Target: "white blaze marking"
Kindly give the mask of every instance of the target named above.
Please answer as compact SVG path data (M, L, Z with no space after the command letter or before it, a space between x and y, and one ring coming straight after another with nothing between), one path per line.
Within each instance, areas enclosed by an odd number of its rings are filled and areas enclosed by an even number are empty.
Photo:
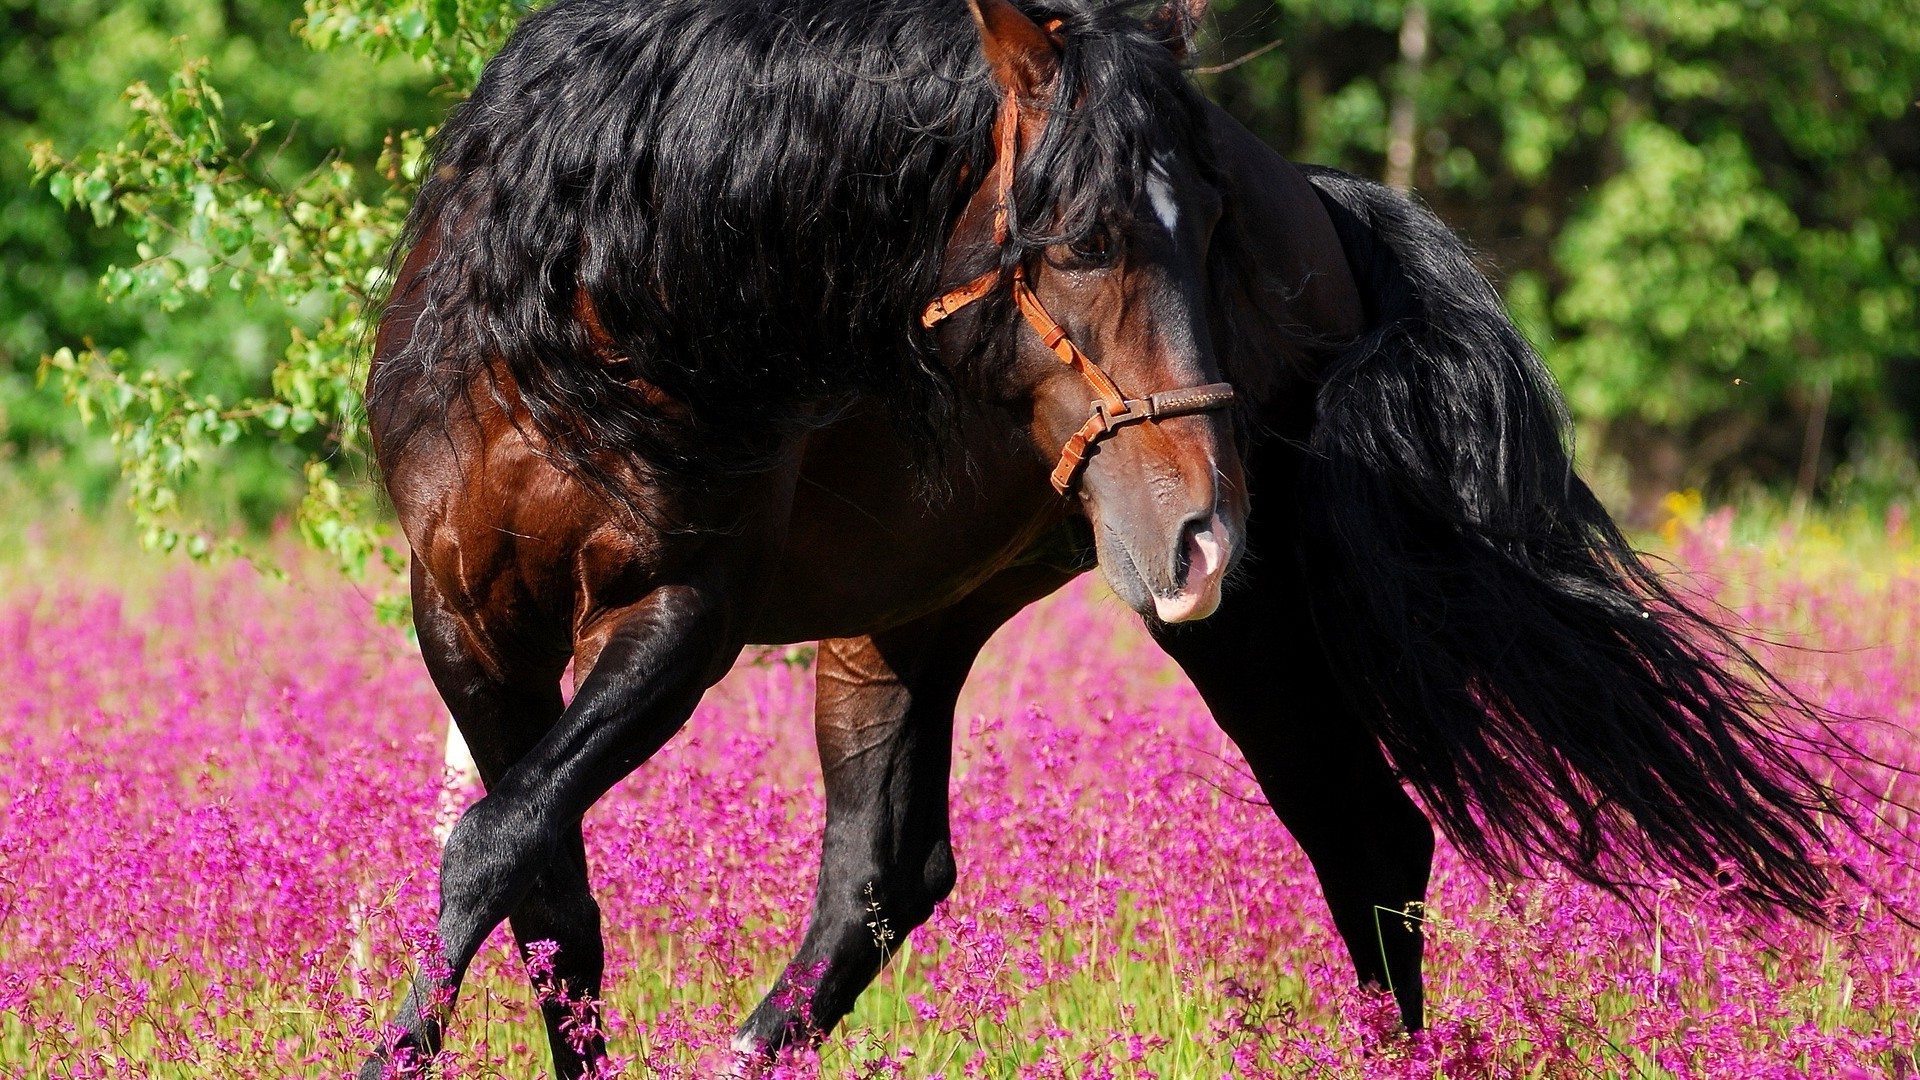
M1146 186L1147 194L1158 219L1170 234L1177 233L1178 217L1178 208L1164 159L1156 157L1151 165Z

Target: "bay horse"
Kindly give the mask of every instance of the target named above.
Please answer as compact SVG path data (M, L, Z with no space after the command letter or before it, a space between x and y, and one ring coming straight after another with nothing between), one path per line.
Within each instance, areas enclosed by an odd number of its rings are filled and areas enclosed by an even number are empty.
M1013 613L1095 565L1190 677L1312 862L1360 980L1391 988L1408 1029L1422 1026L1421 935L1403 913L1423 898L1435 837L1409 786L1457 845L1491 869L1518 874L1549 858L1609 887L1647 869L1706 883L1729 873L1752 902L1815 914L1828 884L1811 856L1830 797L1774 740L1774 684L1725 634L1669 593L1570 469L1558 392L1457 240L1426 210L1375 183L1288 163L1201 97L1183 71L1195 10L1176 4L1141 17L1099 0L562 0L527 17L438 136L379 329L366 398L378 462L412 551L413 606L423 657L487 785L443 848L438 964L418 977L361 1077L409 1070L435 1053L461 977L487 933L506 919L519 943L554 942L552 979L574 998L598 997L604 955L579 826L584 811L667 742L747 644L819 640L817 724L829 815L815 902L801 950L735 1039L747 1061L829 1032L885 961L867 923L917 928L955 884L946 805L953 708L976 651ZM606 1054L599 1037L569 1038L567 1005L545 1005L557 1075L586 1076Z

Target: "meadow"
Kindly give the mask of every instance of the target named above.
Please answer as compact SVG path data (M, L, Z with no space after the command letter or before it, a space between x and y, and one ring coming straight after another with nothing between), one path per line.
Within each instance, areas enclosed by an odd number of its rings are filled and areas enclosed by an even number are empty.
M953 802L960 885L818 1055L782 1065L780 1075L865 1078L1664 1077L1915 1077L1920 1069L1920 935L1877 898L1920 898L1920 824L1895 804L1920 799L1913 782L1869 771L1855 789L1878 815L1865 840L1837 833L1832 857L1860 878L1834 898L1830 928L1748 916L1712 896L1655 881L1638 916L1619 900L1560 876L1497 885L1441 846L1427 919L1430 1031L1397 1034L1389 1000L1356 988L1310 871L1190 688L1144 639L1133 616L1089 579L1025 614L994 640L962 702ZM57 1078L342 1076L356 1066L426 946L435 883L436 829L472 795L442 782L443 713L409 644L372 620L370 595L317 572L275 584L242 567L131 569L114 557L78 558L47 541L11 553L0 580L0 1074ZM627 1077L715 1076L728 1035L799 941L811 892L821 819L805 649L748 656L671 745L588 815L585 834L610 945L606 1028ZM1659 549L1695 591L1774 639L1767 651L1797 689L1848 718L1852 735L1887 760L1920 764L1920 549L1903 517L1850 530L1745 526L1683 506ZM441 1070L445 1077L532 1077L547 1063L523 963L498 931L470 976Z

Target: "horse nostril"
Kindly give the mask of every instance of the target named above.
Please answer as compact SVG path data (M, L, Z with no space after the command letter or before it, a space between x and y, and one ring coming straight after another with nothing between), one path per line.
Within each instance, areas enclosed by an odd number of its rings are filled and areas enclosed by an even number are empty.
M1216 575L1224 561L1218 519L1215 514L1204 518L1195 517L1188 520L1181 529L1173 567L1173 581L1177 589L1189 589L1204 583Z
M1188 520L1180 529L1178 546L1172 553L1173 580L1153 593L1154 612L1163 623L1176 623L1206 617L1219 607L1221 595L1221 580L1227 558L1223 526L1216 515L1205 519Z

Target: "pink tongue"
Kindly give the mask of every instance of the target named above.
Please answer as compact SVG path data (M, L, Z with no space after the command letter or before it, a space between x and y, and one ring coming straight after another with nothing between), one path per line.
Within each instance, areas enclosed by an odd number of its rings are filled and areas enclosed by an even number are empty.
M1217 607L1218 582L1217 576L1223 562L1220 546L1212 529L1208 528L1192 533L1187 548L1188 569L1181 593L1171 598L1155 595L1154 600L1157 615L1162 622L1172 623L1185 621L1209 614Z

